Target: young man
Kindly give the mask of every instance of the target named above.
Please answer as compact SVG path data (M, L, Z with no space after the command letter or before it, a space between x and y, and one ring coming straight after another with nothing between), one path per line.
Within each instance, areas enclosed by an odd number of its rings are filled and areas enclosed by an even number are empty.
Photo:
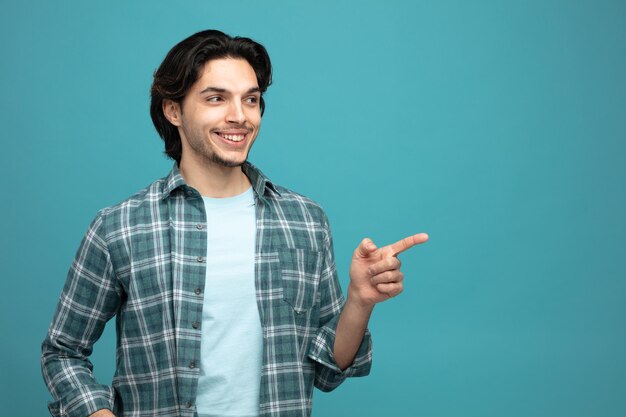
M396 254L428 239L421 233L379 249L367 238L355 250L350 269L350 282L345 302L337 279L329 224L320 206L308 199L273 183L246 159L258 134L264 107L263 94L271 82L271 65L265 47L247 38L233 38L217 30L198 32L172 48L154 76L150 111L156 128L165 143L166 153L176 161L170 174L120 204L101 210L89 227L73 263L42 350L42 372L55 401L48 406L53 416L310 416L313 385L326 392L336 388L346 377L367 375L371 365L371 340L366 327L374 305L402 292L402 276ZM116 315L117 345L116 370L112 388L95 382L88 358L107 321Z

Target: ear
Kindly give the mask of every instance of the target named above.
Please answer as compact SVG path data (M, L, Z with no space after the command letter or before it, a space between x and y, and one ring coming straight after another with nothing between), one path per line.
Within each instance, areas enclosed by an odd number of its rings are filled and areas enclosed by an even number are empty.
M175 126L181 126L182 124L181 118L182 114L180 104L172 100L168 99L164 99L162 104L162 108L164 115L170 123L171 123Z

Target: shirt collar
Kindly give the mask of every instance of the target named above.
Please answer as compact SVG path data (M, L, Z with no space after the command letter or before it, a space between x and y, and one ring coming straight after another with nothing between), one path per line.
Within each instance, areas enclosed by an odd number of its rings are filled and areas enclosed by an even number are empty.
M272 192L280 196L280 194L276 187L259 169L252 164L246 161L242 166L243 171L251 182L253 190L260 198L265 200ZM166 198L175 190L180 187L187 187L187 185L179 170L178 163L175 162L169 174L165 179L165 185L163 189L162 199Z
M260 198L264 199L274 193L280 197L280 194L276 187L257 167L250 163L246 161L242 166L243 171L246 175L250 181L255 192Z
M178 164L175 162L169 174L165 179L165 184L163 189L161 198L163 199L167 197L177 188L187 186L182 176L179 171Z

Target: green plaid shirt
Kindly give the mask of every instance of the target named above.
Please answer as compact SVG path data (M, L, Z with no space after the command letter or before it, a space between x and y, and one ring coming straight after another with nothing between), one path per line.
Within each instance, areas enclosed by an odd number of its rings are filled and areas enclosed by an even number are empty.
M119 417L196 416L195 401L199 371L202 312L207 250L206 215L201 195L186 184L175 165L170 174L120 204L100 211L88 229L71 267L47 336L42 345L42 366L44 378L55 400L48 406L53 416L85 417L101 408L110 408ZM255 261L256 297L262 323L264 345L259 408L261 416L310 416L313 385L326 392L335 389L346 377L367 375L371 365L371 339L367 331L352 366L341 372L333 358L334 334L344 300L336 273L331 236L326 216L320 207L309 199L273 184L255 167L248 163L242 166L255 191L257 233ZM92 366L88 358L107 321L116 315L117 341L116 371L111 387L99 384L92 375Z

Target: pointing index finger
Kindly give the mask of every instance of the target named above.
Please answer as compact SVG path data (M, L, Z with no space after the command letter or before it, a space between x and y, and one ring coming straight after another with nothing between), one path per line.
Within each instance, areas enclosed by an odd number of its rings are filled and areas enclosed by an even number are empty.
M391 252L393 257L405 251L418 244L423 243L427 241L429 237L426 233L419 233L414 235L404 238L397 242L390 245L389 247Z

